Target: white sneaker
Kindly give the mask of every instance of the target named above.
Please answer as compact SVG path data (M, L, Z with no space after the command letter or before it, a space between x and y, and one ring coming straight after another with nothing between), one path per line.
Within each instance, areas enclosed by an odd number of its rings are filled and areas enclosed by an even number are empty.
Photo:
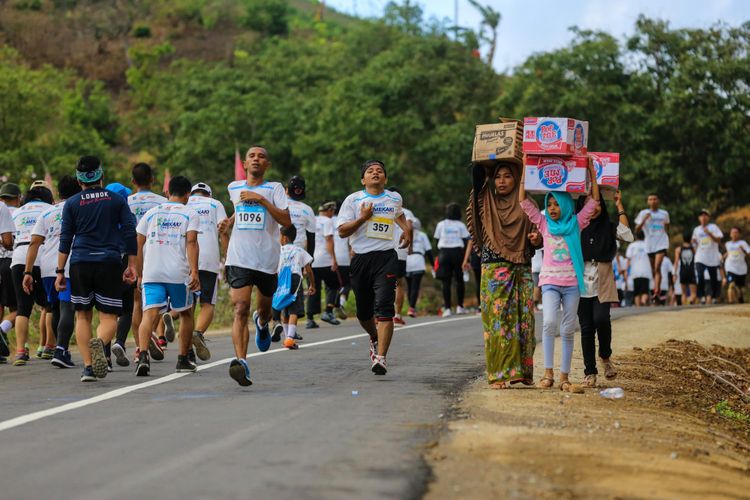
M378 355L373 362L372 367L372 372L377 375L385 375L387 372L387 365L385 356Z
M458 315L462 315L467 314L468 311L463 307L461 306L457 306L456 310L456 314Z
M443 308L442 313L442 317L445 318L449 317L453 315L450 309L448 308Z

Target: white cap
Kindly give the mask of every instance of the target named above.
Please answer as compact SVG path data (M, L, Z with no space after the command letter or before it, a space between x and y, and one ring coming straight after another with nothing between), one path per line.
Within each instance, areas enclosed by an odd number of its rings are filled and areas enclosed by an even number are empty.
M191 194L198 190L201 190L207 192L210 197L212 195L212 191L209 185L205 183L201 182L199 182L193 186L191 190Z

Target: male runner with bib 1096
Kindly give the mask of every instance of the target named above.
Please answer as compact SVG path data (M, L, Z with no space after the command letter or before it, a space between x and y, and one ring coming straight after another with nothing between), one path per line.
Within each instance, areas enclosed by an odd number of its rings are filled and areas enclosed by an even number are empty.
M412 231L403 213L401 196L397 193L386 190L387 175L384 164L377 160L368 160L361 168L361 182L365 189L349 195L342 205L336 222L339 234L343 238L349 238L354 255L350 267L352 287L356 297L357 315L362 327L370 336L370 357L373 373L384 376L387 371L386 357L393 333L393 325L396 280L398 273L398 259L393 241L395 225L403 230L399 244L400 249L409 247L412 239Z
M264 176L271 163L267 149L254 145L247 151L244 164L248 179L230 183L228 189L234 209L233 216L220 224L220 231L226 231L231 224L233 227L228 247L225 266L227 280L231 288L230 296L234 306L234 316L232 334L236 357L230 364L229 375L242 386L251 386L250 371L246 360L249 337L247 326L253 287L258 288L257 310L253 315L256 332L256 345L261 352L267 351L272 343L268 324L272 315L272 298L276 288L276 275L280 252L280 237L279 226L287 227L292 224L288 209L287 196L283 185L277 182L265 182Z

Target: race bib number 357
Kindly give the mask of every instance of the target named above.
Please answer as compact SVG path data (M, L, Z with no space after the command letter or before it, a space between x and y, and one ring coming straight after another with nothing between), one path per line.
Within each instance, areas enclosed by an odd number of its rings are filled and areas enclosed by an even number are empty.
M266 216L266 212L265 208L259 205L252 205L238 204L236 207L236 224L238 229L243 230L263 230L265 226Z
M393 228L394 221L391 219L383 217L372 217L367 223L366 237L388 240L392 240L393 236L394 226Z

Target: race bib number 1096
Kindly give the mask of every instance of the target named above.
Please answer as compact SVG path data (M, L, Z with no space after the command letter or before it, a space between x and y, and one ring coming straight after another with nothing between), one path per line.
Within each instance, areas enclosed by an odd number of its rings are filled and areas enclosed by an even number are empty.
M252 205L238 204L236 208L236 224L238 229L243 230L263 230L265 226L266 214L265 208L259 205Z

